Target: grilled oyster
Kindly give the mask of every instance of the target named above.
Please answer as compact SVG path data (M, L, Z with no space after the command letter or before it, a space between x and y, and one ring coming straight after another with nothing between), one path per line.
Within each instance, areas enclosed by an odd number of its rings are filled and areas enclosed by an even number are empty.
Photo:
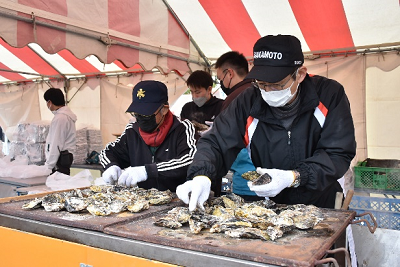
M235 217L234 210L227 208L225 208L221 206L215 206L211 214L217 217L221 221L226 221Z
M248 171L250 172L243 173L242 176L245 179L251 181L253 185L262 185L270 183L272 179L270 175L267 173L261 175L259 174L255 171Z
M241 175L242 177L243 178L249 181L253 181L257 179L260 175L260 174L255 171L249 171L247 172L246 172Z
M133 200L127 204L127 209L130 211L135 213L140 212L140 211L149 209L150 203L145 199L141 197L136 198L138 199Z
M220 221L220 219L216 216L201 212L196 210L193 214L192 212L191 218L189 220L189 224L190 230L191 232L196 234L200 232L201 230L206 228L210 228L216 223Z
M119 213L125 211L127 209L127 205L125 201L118 199L114 199L110 204L111 213Z
M255 203L245 203L241 208L241 209L246 211L246 213L260 217L270 217L278 215L271 209L266 208Z
M226 231L231 229L242 228L251 228L253 223L240 220L236 219L233 219L228 221L218 222L214 224L213 225L210 230L210 232L214 233L218 233Z
M41 207L42 199L43 198L36 198L30 201L31 202L25 203L22 207L22 209L28 210L40 208Z
M191 215L188 209L189 208L183 207L176 207L169 211L168 210L168 214L175 216L177 221L181 223L185 223L188 222Z
M168 214L153 223L158 226L162 226L175 229L181 227L183 223L185 223L189 221L190 217L190 213L187 207L176 207L166 213Z
M65 199L63 194L61 193L52 193L43 197L42 201L42 205L46 211L51 211L51 212L55 211L59 211L63 209L65 205Z
M272 241L276 240L278 238L282 237L284 233L279 226L269 226L266 230L266 232Z
M182 224L176 220L176 217L172 215L168 215L166 216L161 218L154 222L155 225L159 226L166 227L174 229L182 227Z
M78 212L84 210L88 205L88 203L86 199L79 197L67 197L65 200L65 207L68 212Z
M145 197L147 201L148 200L150 204L151 205L161 205L170 203L172 200L172 194L170 190L162 191L152 188L153 189L149 189Z
M228 236L235 238L244 238L255 239L270 240L270 237L267 232L256 228L240 228L236 229L232 229L225 231L225 234Z
M105 203L98 203L94 204L90 204L86 209L93 215L98 216L106 216L111 214L112 212L110 205Z

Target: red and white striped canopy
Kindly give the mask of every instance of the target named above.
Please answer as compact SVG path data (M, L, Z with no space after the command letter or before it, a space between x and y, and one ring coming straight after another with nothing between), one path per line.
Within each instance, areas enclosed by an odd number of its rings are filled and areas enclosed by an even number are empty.
M167 0L172 8L207 57L213 59L230 50L239 51L248 57L252 57L253 44L261 37L266 35L289 34L295 36L301 40L303 52L309 52L350 51L356 48L365 48L400 45L400 5L399 0L270 0Z
M33 79L40 77L67 78L71 76L82 75L88 76L111 72L150 70L157 68L164 74L174 70L182 75L195 69L209 64L225 52L232 50L239 51L251 60L253 45L258 38L270 34L290 34L299 38L305 53L325 53L375 48L396 47L400 46L400 4L398 0L279 0L103 0L99 1L93 0L78 1L74 0L0 0L0 41L0 83Z

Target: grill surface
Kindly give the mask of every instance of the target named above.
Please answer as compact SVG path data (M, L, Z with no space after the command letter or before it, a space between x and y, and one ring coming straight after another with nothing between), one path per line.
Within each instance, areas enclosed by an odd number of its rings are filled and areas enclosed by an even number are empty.
M274 241L268 241L244 239L238 239L226 237L222 234L211 233L204 231L197 235L190 233L189 227L185 226L175 230L156 226L152 223L162 216L169 210L176 206L183 204L180 200L176 199L168 205L156 206L151 206L149 210L138 213L125 212L104 217L93 216L89 213L69 213L65 211L57 212L47 212L42 208L28 211L21 208L23 204L30 200L13 201L5 203L0 203L0 213L28 219L77 228L98 231L113 236L117 236L139 241L179 248L233 258L274 265L285 266L314 266L314 262L324 257L326 250L330 249L335 242L355 216L355 212L342 210L322 209L325 219L318 224L314 230L295 230Z

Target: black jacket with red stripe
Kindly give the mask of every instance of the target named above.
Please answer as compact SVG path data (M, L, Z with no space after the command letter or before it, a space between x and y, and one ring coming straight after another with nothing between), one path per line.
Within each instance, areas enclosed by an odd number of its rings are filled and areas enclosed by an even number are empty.
M181 122L177 117L173 116L173 124L163 142L156 150L153 154L150 148L143 140L139 132L139 128L137 123L129 123L120 137L113 142L108 143L105 148L100 154L100 162L103 166L106 169L113 165L117 165L122 169L132 166L145 166L148 177L146 181L138 183L138 186L145 189L156 188L160 190L170 190L175 192L177 186L185 182L188 168L196 151L196 141L197 136L193 124L186 120Z
M197 175L207 175L215 184L219 184L222 176L226 174L240 150L247 146L255 167L289 170L297 169L300 173L301 183L298 188L286 188L276 198L278 203L295 204L295 203L314 204L323 191L337 182L346 172L356 152L356 146L354 126L349 102L342 85L335 81L324 77L307 75L299 87L300 93L300 107L298 113L291 126L288 130L283 127L280 121L273 116L271 108L262 98L259 89L252 87L243 92L241 97L237 98L217 117L211 130L198 141L196 154L188 172L189 179Z

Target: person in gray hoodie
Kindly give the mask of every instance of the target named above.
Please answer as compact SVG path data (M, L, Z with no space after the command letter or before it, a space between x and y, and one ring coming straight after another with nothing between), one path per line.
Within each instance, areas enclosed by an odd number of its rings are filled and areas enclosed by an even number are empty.
M48 108L54 115L50 125L49 132L46 139L45 150L46 161L45 166L49 169L51 169L53 173L57 171L69 175L71 166L73 161L73 153L75 152L76 142L76 128L75 124L77 117L65 104L65 100L63 92L58 88L50 88L43 94Z

